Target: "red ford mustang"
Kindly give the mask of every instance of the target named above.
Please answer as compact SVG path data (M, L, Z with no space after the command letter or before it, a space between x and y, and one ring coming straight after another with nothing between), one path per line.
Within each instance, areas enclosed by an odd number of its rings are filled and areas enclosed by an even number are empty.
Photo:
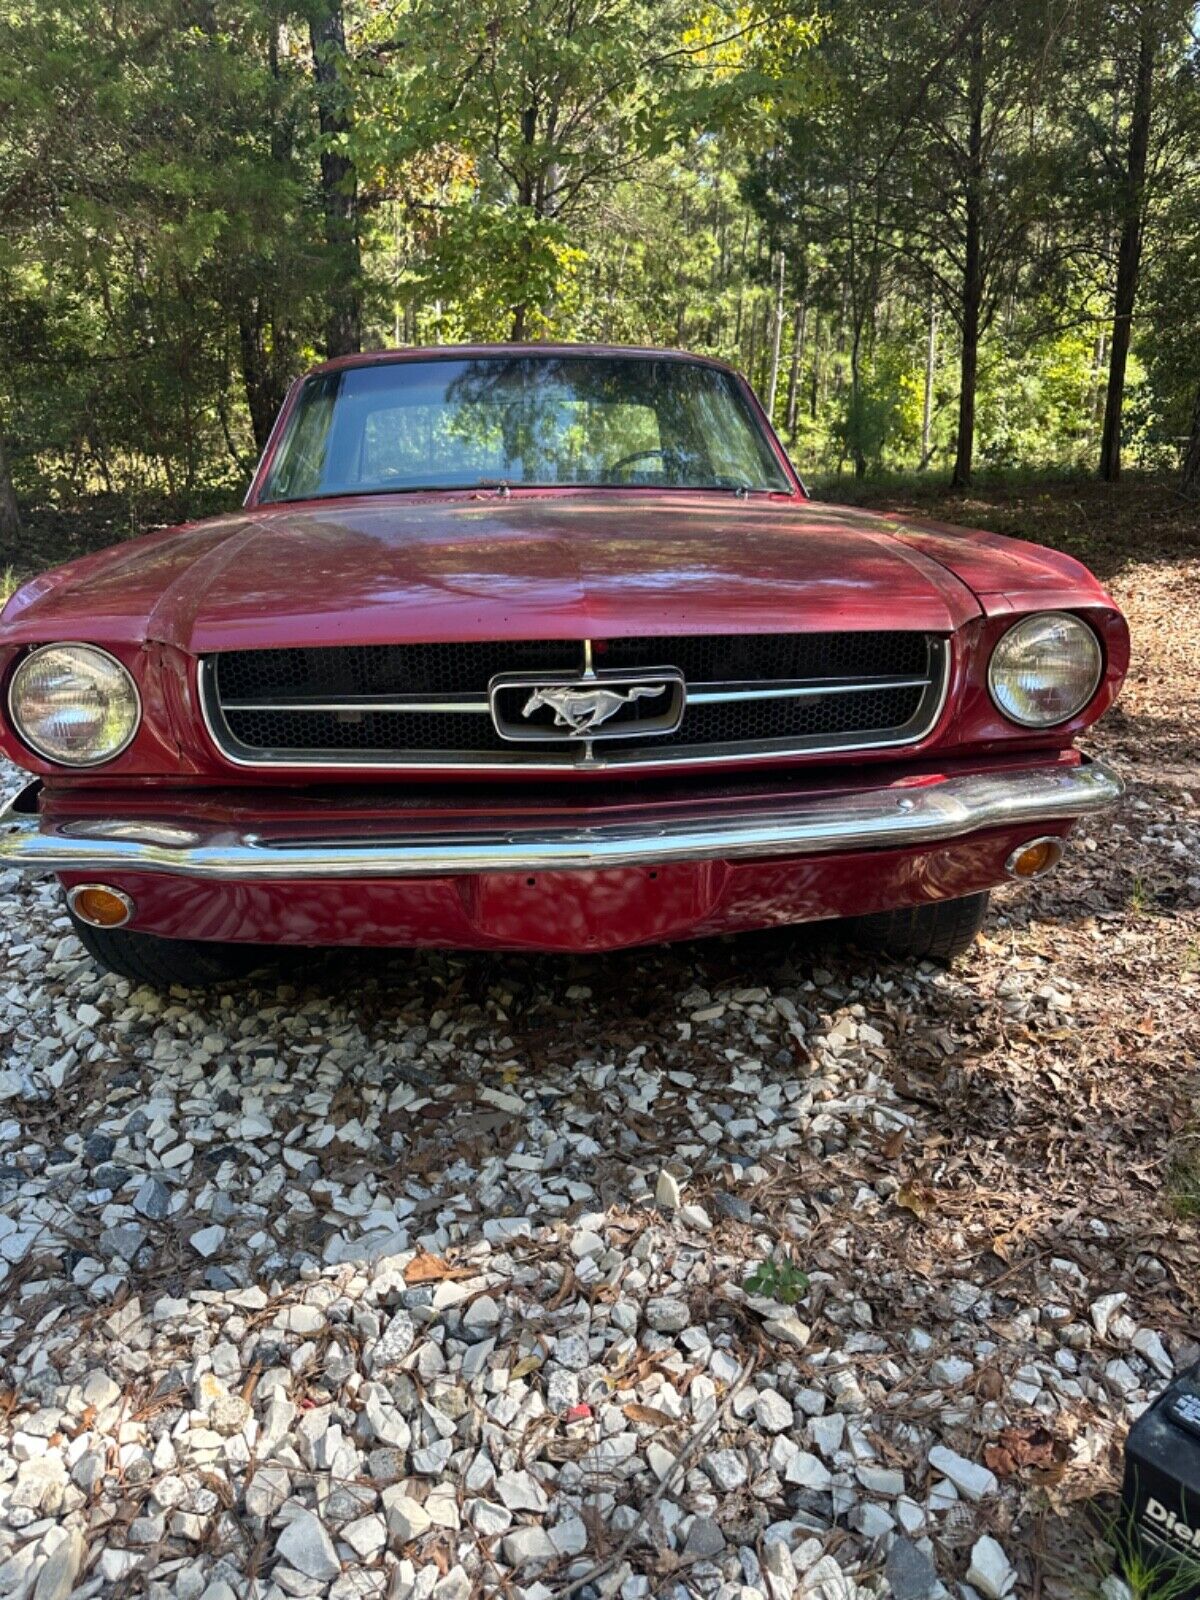
M584 951L809 920L854 917L856 937L899 956L953 957L975 937L992 886L1053 868L1074 821L1116 801L1120 780L1073 745L1114 699L1128 664L1128 629L1109 595L1075 559L1025 542L811 502L745 381L717 362L655 351L537 345L406 351L333 361L294 385L241 512L165 531L73 562L22 587L0 616L5 751L36 777L2 816L0 863L57 873L81 939L102 965L136 980L194 984L229 974L261 944L443 946Z

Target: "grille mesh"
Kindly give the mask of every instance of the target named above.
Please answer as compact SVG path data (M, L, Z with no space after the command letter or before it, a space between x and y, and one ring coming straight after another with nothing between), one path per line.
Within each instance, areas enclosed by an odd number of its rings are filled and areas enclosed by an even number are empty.
M499 737L489 716L436 713L324 713L285 711L249 711L227 710L225 716L230 729L239 742L251 748L303 753L311 750L433 753L511 751L514 747ZM539 750L567 749L569 744L546 741L535 746Z
M211 658L209 709L218 738L243 760L319 762L320 758L436 762L438 758L525 761L582 756L583 741L571 738L516 745L499 737L489 714L436 711L300 710L279 701L416 696L484 698L496 673L578 673L584 665L581 641L508 641L492 643L362 646L227 652ZM935 713L940 683L931 688L871 686L823 695L689 704L677 732L598 741L594 753L602 759L704 758L762 743L789 750L834 743L851 748L922 735ZM889 632L617 638L595 643L595 666L602 671L631 671L670 666L682 670L691 688L717 683L770 685L790 680L938 676L943 657L925 634L897 630ZM266 708L242 709L234 701L266 702Z
M571 672L583 669L583 647L579 641L518 641L441 644L326 647L226 652L217 657L220 700L402 694L486 694L490 678L500 671Z
M681 670L689 684L741 681L767 682L777 680L893 676L913 676L927 671L927 641L923 633L890 632L771 635L717 635L658 639L616 638L597 648L596 665L607 669L671 665Z

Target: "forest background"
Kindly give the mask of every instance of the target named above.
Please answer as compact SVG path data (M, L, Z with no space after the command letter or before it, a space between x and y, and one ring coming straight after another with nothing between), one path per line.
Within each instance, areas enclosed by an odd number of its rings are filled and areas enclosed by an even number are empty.
M1143 475L1200 494L1200 50L1196 7L1180 0L722 0L0 0L0 553L18 561L30 520L90 517L107 536L236 504L291 378L324 356L392 345L545 338L681 347L727 358L750 376L802 472L822 484L920 474L961 489L982 475Z

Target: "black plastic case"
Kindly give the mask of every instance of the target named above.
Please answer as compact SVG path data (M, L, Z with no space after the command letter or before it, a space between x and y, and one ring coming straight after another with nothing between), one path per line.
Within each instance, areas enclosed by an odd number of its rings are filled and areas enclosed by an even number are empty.
M1172 1600L1200 1600L1200 1363L1171 1383L1132 1427L1126 1445L1123 1499L1127 1536L1146 1562L1178 1567L1178 1581L1191 1580L1188 1587L1171 1586Z

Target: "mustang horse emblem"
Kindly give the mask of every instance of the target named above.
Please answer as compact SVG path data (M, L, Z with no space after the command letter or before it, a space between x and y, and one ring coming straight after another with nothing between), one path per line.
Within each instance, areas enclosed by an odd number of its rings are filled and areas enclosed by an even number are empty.
M572 686L538 688L530 696L521 713L527 719L542 705L553 709L555 726L569 728L572 735L585 735L610 718L624 705L645 697L655 697L665 693L665 685L635 685L624 691L604 688L588 689Z

